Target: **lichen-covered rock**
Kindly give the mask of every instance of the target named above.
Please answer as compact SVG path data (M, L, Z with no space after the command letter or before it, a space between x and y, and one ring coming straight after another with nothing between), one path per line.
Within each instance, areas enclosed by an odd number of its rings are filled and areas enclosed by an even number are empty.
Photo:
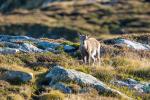
M112 89L99 80L92 76L93 75L86 74L82 72L77 71L72 69L66 69L60 66L55 66L46 76L45 78L49 80L50 80L50 81L49 85L51 86L57 83L58 82L62 81L65 82L72 82L72 81L77 83L78 84L82 86L92 87L98 90L99 92L110 93L117 95L124 96L122 97L126 97L129 98L120 92L116 90Z

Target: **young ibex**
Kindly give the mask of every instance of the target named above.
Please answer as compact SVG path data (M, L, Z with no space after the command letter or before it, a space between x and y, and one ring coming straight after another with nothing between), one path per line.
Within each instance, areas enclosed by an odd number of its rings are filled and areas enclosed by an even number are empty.
M92 58L93 61L93 65L96 61L97 59L100 64L100 45L99 41L98 41L94 38L89 38L88 36L84 35L80 35L80 50L82 58L84 63L87 63L87 61L90 65L91 61Z

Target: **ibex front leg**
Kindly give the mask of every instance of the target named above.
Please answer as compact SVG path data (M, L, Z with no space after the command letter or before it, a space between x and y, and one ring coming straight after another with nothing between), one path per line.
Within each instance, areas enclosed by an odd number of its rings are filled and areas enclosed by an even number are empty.
M90 53L88 56L88 62L89 66L91 63L91 59L92 57Z
M84 56L83 59L83 61L86 65L87 63L87 56Z

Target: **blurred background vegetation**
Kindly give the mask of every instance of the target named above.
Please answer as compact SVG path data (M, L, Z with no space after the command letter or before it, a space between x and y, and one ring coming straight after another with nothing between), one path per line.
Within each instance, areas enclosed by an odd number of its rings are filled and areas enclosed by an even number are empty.
M39 37L60 38L64 38L68 40L75 41L77 40L77 34L78 32L95 36L98 38L102 38L110 36L114 36L120 34L130 34L134 33L138 34L143 33L150 33L150 9L149 11L150 4L150 0L1 0L0 5L0 34L22 35L26 35L35 37Z

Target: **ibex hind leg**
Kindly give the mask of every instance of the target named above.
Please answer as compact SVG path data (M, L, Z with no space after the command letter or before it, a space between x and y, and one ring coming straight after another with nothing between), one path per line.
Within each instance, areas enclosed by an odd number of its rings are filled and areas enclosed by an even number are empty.
M89 67L91 63L91 58L92 58L89 54L88 57L88 63Z
M99 51L97 59L98 59L98 65L101 66L101 62L100 51Z
M100 55L100 50L101 49L97 50L97 56L96 54L97 58L96 56L97 60L97 66L101 66L101 62Z
M95 54L94 54L91 56L93 61L92 66L94 66L96 61Z
M100 57L97 58L98 64L98 66L101 66L101 61Z

